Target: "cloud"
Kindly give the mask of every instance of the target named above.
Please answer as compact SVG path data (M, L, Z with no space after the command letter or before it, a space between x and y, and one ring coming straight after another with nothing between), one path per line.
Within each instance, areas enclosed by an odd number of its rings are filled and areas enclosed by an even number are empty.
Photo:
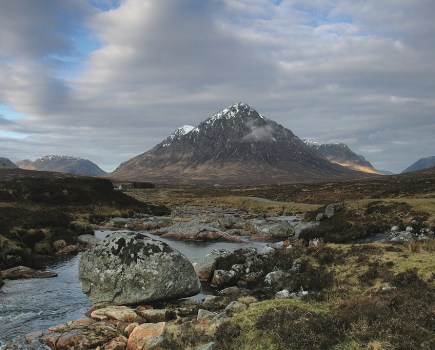
M37 2L30 0L2 1L0 16L0 102L26 115L15 120L13 127L0 118L0 126L33 136L1 144L0 151L6 156L15 149L31 158L47 153L65 153L91 158L109 171L130 157L150 149L180 125L197 124L219 110L239 101L245 101L264 115L291 129L298 137L325 140L348 140L349 147L383 168L399 171L434 149L434 136L435 41L434 3L430 0L419 0L412 2L391 0L377 1L312 0L308 1L218 0L209 1L191 0L55 0ZM268 130L257 131L258 136L267 135ZM385 151L369 152L374 149Z

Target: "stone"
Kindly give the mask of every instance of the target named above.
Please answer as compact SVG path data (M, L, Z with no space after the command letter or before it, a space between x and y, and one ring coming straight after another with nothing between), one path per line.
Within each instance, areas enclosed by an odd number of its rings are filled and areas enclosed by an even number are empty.
M322 238L316 238L309 240L309 247L317 247L323 244L323 242L324 242Z
M156 349L163 343L166 326L166 322L162 322L158 323L145 323L136 327L129 336L127 344L127 350L147 350Z
M80 245L78 244L74 244L76 245L68 245L64 248L56 252L56 254L57 256L62 255L67 255L74 254L80 251L81 251Z
M238 224L240 224L241 220L236 218L234 215L225 214L217 220L220 226L223 230L233 229Z
M91 313L91 317L98 320L114 319L115 320L126 322L126 323L139 322L139 323L143 321L141 317L132 309L125 306L106 306L108 307L101 308L96 310Z
M139 315L145 319L145 322L151 323L155 323L168 321L173 320L177 317L174 311L169 309L143 309L139 307L136 310Z
M83 293L84 291L96 306L110 305L122 305L137 304L172 299L176 299L196 295L202 289L194 269L189 260L176 250L169 247L166 243L152 239L140 233L126 232L116 232L102 240L96 245L82 255L79 265L79 276Z
M261 254L266 255L273 254L276 250L276 249L268 245L267 245L262 249Z
M87 327L96 322L94 319L85 317L86 318L81 318L76 320L70 321L67 322L66 326L70 328L75 328L75 329L79 328L83 328ZM50 331L53 328L49 328Z
M24 338L26 342L26 343L30 344L37 341L37 340L43 335L41 331L34 331L36 332L32 332L25 335Z
M126 349L127 341L129 340L125 337L123 336L119 336L109 341L111 342L106 343L102 349L107 350L122 350Z
M4 270L0 272L0 278L7 279L11 279L32 278L48 278L57 277L58 275L57 273L53 272L36 270L23 266L19 266Z
M213 250L212 252L201 258L197 261L193 263L194 268L198 277L200 281L209 281L213 276L214 271L216 267L216 263L217 259L228 256L230 252L226 250Z
M293 226L288 222L280 222L282 223L277 223L272 225L262 226L260 229L260 233L276 238L283 238L291 236L294 236L295 232Z
M123 332L125 336L129 337L130 335L137 326L139 326L139 323L135 322L131 323L130 323L124 328Z
M408 233L412 233L413 231L413 227L409 226L405 228L407 229L405 231Z
M210 319L214 318L217 314L218 313L213 312L203 309L199 309L198 312L197 317L197 321L199 321L205 319Z
M232 270L228 271L224 270L215 270L214 273L213 278L211 282L211 286L214 287L222 287L229 284L234 277L236 276L236 272Z
M321 213L317 214L317 215L315 220L318 221L318 222L323 220L327 218L327 217L324 213Z
M231 316L237 313L239 313L244 311L247 309L247 305L241 302L237 301L231 301L233 302L229 303L225 309L226 314L229 316Z
M344 204L343 202L339 202L337 203L332 203L326 206L324 213L327 218L331 218L333 216L338 212L344 209Z
M97 244L100 240L100 239L92 235L88 234L84 234L77 237L79 243L85 246L93 246Z
M277 270L279 271L273 271L269 273L265 276L264 282L269 285L272 286L278 285L281 281L287 277L288 277L288 274L285 272L281 270Z
M399 227L398 226L394 226L392 227L391 227L390 231L394 233L399 231Z
M275 294L275 298L279 299L283 299L290 298L291 295L290 294L289 290L285 289L280 291Z

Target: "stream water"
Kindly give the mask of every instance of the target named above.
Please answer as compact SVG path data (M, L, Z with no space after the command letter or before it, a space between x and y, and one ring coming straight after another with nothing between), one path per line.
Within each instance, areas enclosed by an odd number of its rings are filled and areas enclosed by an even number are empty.
M0 292L0 350L10 340L17 339L30 332L45 330L49 327L82 317L91 304L86 295L82 293L78 277L78 265L81 253L72 258L47 266L47 270L58 273L58 277L47 279L34 279L6 280L5 284ZM192 261L211 252L215 249L225 249L231 251L241 248L254 246L258 249L264 248L265 243L255 241L243 243L217 242L187 242L170 240L146 233L149 236L163 241L179 251ZM96 236L101 238L108 235L111 231L97 231ZM204 291L193 299L201 299L211 291ZM26 348L24 344L20 348Z

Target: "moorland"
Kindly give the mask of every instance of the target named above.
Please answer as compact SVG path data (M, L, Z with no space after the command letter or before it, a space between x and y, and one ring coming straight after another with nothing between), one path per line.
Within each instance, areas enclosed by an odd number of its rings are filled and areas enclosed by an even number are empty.
M243 273L217 288L205 300L196 302L175 301L148 306L177 316L166 319L164 338L159 344L161 349L395 349L433 349L435 344L435 244L433 233L435 226L435 168L406 174L345 181L257 186L178 186L164 185L143 189L124 182L125 191L114 191L110 180L37 173L18 170L2 172L0 198L0 249L3 266L34 261L36 256L56 256L60 239L73 246L79 234L89 233L115 216L134 218L136 213L167 216L184 221L194 218L181 215L183 208L220 208L222 212L243 213L260 218L271 216L296 215L304 220L318 223L265 253L236 252L218 261L219 268L230 270L235 265L253 264L250 259L261 262L253 277ZM132 331L131 321L99 320L97 331L85 328L89 339L98 339L95 344L104 350L115 343L124 349ZM60 348L56 342L62 336L79 333L72 322L56 328L55 338L44 338L52 348ZM376 234L390 232L394 226L396 232L408 232L407 239L381 242L375 240ZM316 220L330 203L342 203L341 209L328 219ZM271 274L278 277L272 282L265 282ZM369 243L357 243L362 239L368 239ZM140 309L130 306L135 313ZM103 332L109 326L111 333Z

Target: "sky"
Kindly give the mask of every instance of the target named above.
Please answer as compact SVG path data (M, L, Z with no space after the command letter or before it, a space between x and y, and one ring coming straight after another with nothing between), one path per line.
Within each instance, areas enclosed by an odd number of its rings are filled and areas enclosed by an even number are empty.
M245 102L260 113L290 129L301 138L322 142L343 142L379 169L400 172L421 157L435 156L435 0L423 0L161 0L0 0L0 155L14 160L35 159L46 154L71 155L91 160L107 171L112 171L121 163L152 148L178 127L187 124L195 126L217 112L237 102Z

